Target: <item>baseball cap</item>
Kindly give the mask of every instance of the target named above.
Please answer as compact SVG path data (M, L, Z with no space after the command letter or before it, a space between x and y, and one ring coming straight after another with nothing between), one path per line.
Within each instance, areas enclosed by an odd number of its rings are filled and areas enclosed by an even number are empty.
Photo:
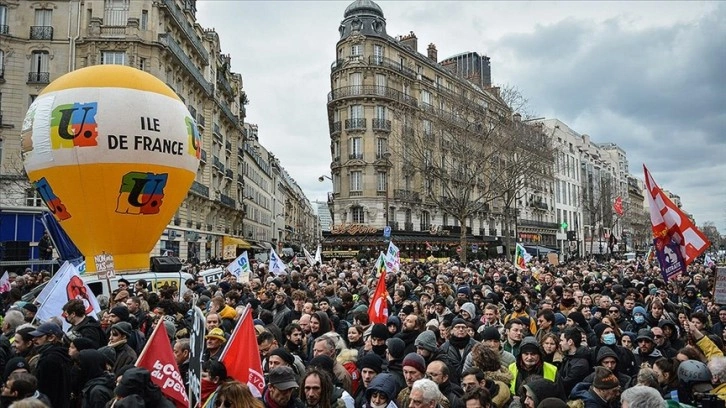
M30 336L35 337L39 337L45 335L54 335L59 336L63 335L63 331L61 327L55 323L47 322L49 323L44 323L40 325L37 329L29 333Z

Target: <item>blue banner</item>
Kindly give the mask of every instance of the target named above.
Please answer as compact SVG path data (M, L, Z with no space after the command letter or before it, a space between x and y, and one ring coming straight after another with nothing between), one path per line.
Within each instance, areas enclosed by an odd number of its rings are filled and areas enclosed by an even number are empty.
M661 268L661 274L666 282L681 273L686 271L686 266L679 246L680 245L671 240L665 241L655 239L654 244L655 252Z

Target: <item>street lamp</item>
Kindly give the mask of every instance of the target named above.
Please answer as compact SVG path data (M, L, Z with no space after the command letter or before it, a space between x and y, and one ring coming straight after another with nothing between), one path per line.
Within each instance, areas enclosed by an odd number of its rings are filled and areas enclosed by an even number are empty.
M319 182L323 182L326 179L330 180L331 182L333 181L331 177L326 175L321 175L318 179Z

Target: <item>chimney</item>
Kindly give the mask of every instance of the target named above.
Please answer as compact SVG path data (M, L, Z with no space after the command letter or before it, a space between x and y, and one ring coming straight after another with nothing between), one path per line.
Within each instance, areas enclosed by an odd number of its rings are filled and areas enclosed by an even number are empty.
M432 60L434 62L438 62L437 59L437 49L435 45L436 44L430 43L428 46L427 50L428 58Z
M400 41L401 45L410 48L415 52L419 52L417 50L417 38L414 32L410 30L410 34L401 36Z

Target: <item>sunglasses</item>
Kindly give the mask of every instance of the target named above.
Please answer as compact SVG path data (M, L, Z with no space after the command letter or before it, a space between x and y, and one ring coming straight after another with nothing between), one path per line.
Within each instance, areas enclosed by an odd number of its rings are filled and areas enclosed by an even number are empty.
M214 405L215 407L219 407L223 406L226 408L230 408L233 406L233 402L229 400L225 400L215 399Z

